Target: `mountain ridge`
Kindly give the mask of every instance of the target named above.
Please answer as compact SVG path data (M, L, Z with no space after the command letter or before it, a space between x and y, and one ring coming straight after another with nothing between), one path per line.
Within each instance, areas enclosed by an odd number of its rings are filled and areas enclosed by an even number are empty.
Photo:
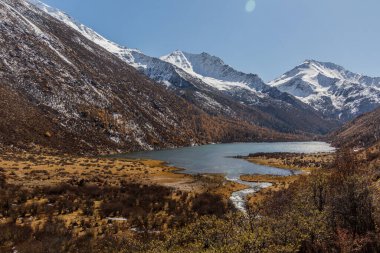
M3 145L24 148L42 147L72 153L97 153L120 152L188 146L213 142L225 142L249 140L253 141L278 139L287 140L298 137L283 134L239 120L235 120L218 115L210 115L146 77L116 56L85 37L80 33L25 1L13 0L0 0L0 30L2 35L0 39L0 79L2 83L0 95L3 99L0 111L0 141Z
M200 59L213 62L213 64L203 64L201 68L196 68L197 72L189 71L190 67L179 66L157 58L148 56L139 51L120 46L106 39L97 33L73 20L68 16L58 10L41 7L44 11L72 27L89 39L101 46L141 72L149 78L161 84L167 89L172 91L189 102L211 115L219 115L235 120L243 120L255 125L273 129L284 133L313 134L324 134L340 125L334 120L326 119L311 107L291 97L284 94L266 84L256 74L248 74L238 71L227 65L219 58L210 55L206 53L198 54L187 54L187 57L198 61L196 67L202 63ZM304 114L304 119L301 120L300 116ZM203 70L208 73L199 72Z
M266 84L258 75L238 71L224 63L222 59L204 52L197 54L188 53L180 50L176 50L170 54L157 58L148 56L136 49L130 49L124 46L120 46L100 35L91 29L81 24L66 14L37 0L28 0L39 8L77 30L91 40L114 54L152 79L168 87L171 86L188 88L192 82L188 77L195 79L220 91L233 90L239 89L238 93L246 89L251 91L251 101L259 101L255 96L262 96L269 87L274 87L293 96L328 118L344 122L348 121L361 114L375 109L380 102L380 78L373 78L351 72L336 64L329 62L324 62L311 59L305 61L280 77ZM287 76L294 72L299 72L299 69L307 69L306 65L311 65L315 72L300 78L296 75L294 80ZM330 91L326 89L326 85L330 85L342 79L347 80L344 87L338 86ZM361 87L353 91L349 84L368 83L375 87ZM248 101L238 101L241 99L232 92L227 96L231 96L239 102L245 103ZM196 59L198 64L190 64L189 58ZM219 75L227 73L232 73L233 80L227 76L223 76ZM181 57L188 66L181 66L181 60L177 57ZM201 95L210 101L210 96L206 94ZM203 64L199 59L206 59ZM315 71L321 72L317 77ZM219 73L214 70L218 67ZM164 64L169 62L172 66ZM200 98L192 98L194 101ZM246 91L244 95L247 99ZM351 96L343 95L347 93ZM213 104L218 104L214 100ZM222 79L227 77L227 80Z
M367 148L377 143L380 143L380 108L379 108L371 112L364 114L345 124L342 128L335 132L329 135L332 140L334 145L341 147Z
M282 91L291 94L321 112L326 116L338 118L345 122L350 120L362 114L373 110L380 105L380 78L376 77L370 77L349 71L339 65L332 63L313 60L307 60L302 63L273 81L269 82L269 85L276 87Z

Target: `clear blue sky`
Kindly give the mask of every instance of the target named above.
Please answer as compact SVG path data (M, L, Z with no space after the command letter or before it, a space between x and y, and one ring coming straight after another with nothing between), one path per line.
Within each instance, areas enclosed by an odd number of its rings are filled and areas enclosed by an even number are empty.
M247 5L247 0L42 0L47 4L65 11L73 17L108 38L122 45L139 49L150 56L161 56L177 49L189 52L197 53L205 51L220 57L228 64L242 71L259 74L264 80L269 81L307 59L314 59L322 61L329 61L342 65L352 71L373 76L380 76L380 0L256 0L256 8L251 12L246 11L254 7L252 3Z

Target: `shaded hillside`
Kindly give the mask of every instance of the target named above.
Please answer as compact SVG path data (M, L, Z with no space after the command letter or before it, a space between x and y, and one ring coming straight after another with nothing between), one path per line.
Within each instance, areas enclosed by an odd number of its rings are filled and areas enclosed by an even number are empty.
M0 74L1 86L0 93L1 101L0 116L0 142L7 145L26 146L40 145L69 152L84 151L126 151L179 146L221 141L266 140L292 138L242 121L235 121L219 116L211 116L146 78L124 62L107 51L90 41L74 30L24 1L12 0L0 0Z
M354 147L368 147L380 141L380 108L376 110L358 117L354 120L347 124L341 129L331 135L334 144L341 147L345 146Z

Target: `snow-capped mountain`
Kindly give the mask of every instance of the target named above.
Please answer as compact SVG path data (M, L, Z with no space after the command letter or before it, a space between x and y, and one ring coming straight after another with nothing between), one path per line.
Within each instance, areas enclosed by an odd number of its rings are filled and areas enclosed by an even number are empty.
M120 47L70 19L64 14L40 4L38 8L24 0L0 0L0 142L1 146L10 146L22 148L33 147L42 147L51 150L75 153L82 152L95 153L154 149L216 142L283 139L296 138L244 121L235 121L221 114L211 115L178 96L164 86L158 84L140 73L133 67L126 63L126 56L137 57L140 52ZM151 59L153 64L156 60L173 70L174 66L161 60L146 57L146 62ZM45 12L46 8L55 18Z
M135 68L148 77L190 102L210 115L228 117L234 120L242 120L257 125L274 129L278 131L295 133L299 132L318 133L326 133L336 126L336 123L322 117L317 111L293 97L266 84L256 74L247 74L236 70L226 64L219 58L205 53L193 54L177 51L160 58L150 57L137 50L124 47L110 41L89 28L77 22L64 13L48 6L36 0L28 0L42 10L80 33L90 41L105 49Z
M49 6L42 2L38 0L26 0L30 3L37 7L41 10L55 18L64 23L75 30L80 33L89 40L95 43L104 48L108 51L116 55L126 61L131 65L134 65L135 61L132 55L133 51L138 53L138 50L131 49L117 45L117 44L105 38L93 30L82 24L78 22L65 13L55 8ZM138 67L136 64L134 67Z
M380 106L380 78L374 78L354 73L346 70L342 67L332 63L328 63L312 60L308 60L290 71L286 73L279 78L269 83L271 86L275 87L284 92L291 94L306 103L328 116L337 117L344 121L351 119L359 115L372 110Z
M161 57L162 63L159 59L145 55L138 50L121 46L107 39L91 29L73 19L62 11L51 7L38 0L28 0L28 1L55 18L63 22L67 25L79 32L88 39L116 55L134 67L143 71L153 79L158 79L170 86L169 80L173 77L169 74L174 70L168 66L170 65L163 63L167 62L196 77L201 79L206 83L220 90L224 90L236 87L258 90L262 90L265 85L260 78L256 75L239 72L224 63L221 59L206 53L198 54L191 54L179 51L176 51L166 56ZM152 71L153 68L162 71ZM165 70L169 73L164 74Z
M159 59L170 63L185 71L189 74L200 79L209 85L219 90L228 90L238 88L254 91L262 91L266 86L262 80L257 75L251 74L246 74L238 71L226 64L219 58L204 52L200 54L192 54L180 51L176 51Z
M265 85L257 75L250 74L248 75L237 71L227 65L220 59L211 55L204 53L198 55L185 53L180 51L176 51L169 55L159 58L150 57L135 49L131 49L118 45L102 36L93 30L76 21L62 11L51 7L38 0L28 0L28 1L55 18L65 23L65 24L79 32L88 39L109 51L125 61L134 67L144 72L151 78L166 84L170 85L173 69L170 65L173 65L193 76L220 90L223 90L235 87L240 87L248 89L262 89ZM181 56L183 60L181 63L176 61L181 61Z

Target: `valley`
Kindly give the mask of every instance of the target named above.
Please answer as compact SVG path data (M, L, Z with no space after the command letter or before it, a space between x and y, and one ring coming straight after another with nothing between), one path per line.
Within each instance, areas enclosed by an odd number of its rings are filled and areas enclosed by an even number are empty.
M193 173L184 174L182 170L156 160L134 159L118 157L83 157L10 152L2 154L0 160L0 183L1 201L0 234L1 250L6 251L15 247L21 252L28 252L32 244L36 252L45 252L48 248L57 251L65 249L69 252L78 249L85 252L183 252L183 249L204 251L204 243L210 243L219 250L228 252L233 246L245 253L243 238L258 235L259 229L264 229L259 240L270 245L254 245L250 239L247 243L256 250L268 249L273 252L279 247L287 247L291 253L302 244L287 244L288 239L311 234L318 235L321 241L310 241L312 247L326 247L326 238L330 236L328 218L320 215L330 215L327 208L346 210L344 205L372 205L367 211L377 213L378 180L373 181L380 161L380 157L371 155L376 153L376 148L355 154L350 151L341 150L336 153L312 153L327 147L320 148L312 142L308 149L311 153L250 153L238 158L226 157L237 162L244 158L255 168L261 168L259 164L266 166L263 174L241 174L237 180L227 180L224 174ZM293 150L307 150L305 143L258 143L251 145L250 150L258 149L264 151L266 146L279 149L294 146ZM376 244L362 244L363 240L373 243L371 235L360 233L354 237L347 236L337 242L347 244L360 243L361 247L376 247ZM230 195L248 188L246 182L252 182L257 188L253 191L246 191L246 200L244 212ZM345 190L347 186L362 195L357 199ZM336 195L331 195L330 191L341 191L341 202L336 202ZM363 229L372 231L372 222L376 222L375 215ZM205 148L218 150L218 145L194 147L201 150ZM284 238L278 237L289 228L293 231ZM227 178L240 173L229 170ZM337 222L344 222L344 215L335 218ZM228 243L217 239L224 234ZM214 227L216 234L205 228ZM195 156L184 153L193 161ZM351 223L341 225L350 229ZM204 232L193 235L194 230ZM296 223L283 222L290 219ZM288 169L282 171L273 167ZM272 229L281 232L273 234ZM261 191L260 184L266 185ZM177 152L175 150L157 152ZM264 218L257 219L257 214ZM252 224L257 229L251 230ZM301 220L305 223L300 227Z
M333 63L307 60L274 80L266 82L258 74L240 71L210 53L193 53L177 50L160 57L117 44L61 11L36 0L0 0L0 252L24 253L67 252L153 253L230 252L252 253L333 252L380 252L380 78L355 73Z

